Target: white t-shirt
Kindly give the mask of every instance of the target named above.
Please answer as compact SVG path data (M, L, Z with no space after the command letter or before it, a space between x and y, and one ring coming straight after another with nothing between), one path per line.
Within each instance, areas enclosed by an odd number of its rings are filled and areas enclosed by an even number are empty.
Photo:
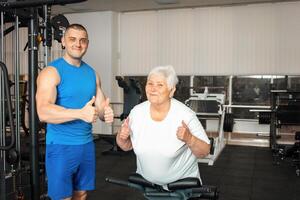
M197 159L193 154L186 144L177 138L176 133L179 126L182 126L182 119L188 126L190 131L193 135L209 144L210 142L203 128L196 115L192 110L182 103L175 99L171 99L171 104L170 109L164 120L158 122L153 120L150 115L150 102L146 101L134 107L131 111L129 117L129 124L131 131L131 139L134 151L137 158L137 173L141 174L146 179L151 182L161 185L165 185L180 179L188 177L196 177L200 178Z

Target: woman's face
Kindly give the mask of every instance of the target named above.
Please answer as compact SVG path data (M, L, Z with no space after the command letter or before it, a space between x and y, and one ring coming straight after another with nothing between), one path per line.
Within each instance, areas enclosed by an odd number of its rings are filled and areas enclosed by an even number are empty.
M149 103L155 104L157 105L162 104L170 100L171 96L172 97L175 90L174 89L170 89L168 88L166 79L163 75L157 74L151 74L153 75L149 76L145 87L147 99L151 102Z

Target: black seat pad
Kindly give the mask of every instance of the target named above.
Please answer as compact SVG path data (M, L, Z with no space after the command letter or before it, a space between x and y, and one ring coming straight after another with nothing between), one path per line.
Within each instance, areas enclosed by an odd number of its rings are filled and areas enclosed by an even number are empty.
M170 183L167 185L169 190L175 190L191 188L195 188L201 186L200 180L197 178L192 177L188 177L188 178L181 179L177 181Z

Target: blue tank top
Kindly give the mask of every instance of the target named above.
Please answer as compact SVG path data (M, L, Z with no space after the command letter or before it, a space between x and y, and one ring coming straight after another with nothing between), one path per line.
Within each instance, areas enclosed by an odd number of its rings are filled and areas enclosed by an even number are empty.
M65 61L63 57L53 61L48 65L55 67L60 77L60 82L57 87L57 95L56 104L68 109L80 109L86 105L86 103L92 99L92 97L96 95L96 78L95 71L87 64L82 61L80 67L73 66ZM52 124L48 123L47 125L46 144L57 144L74 145L85 144L93 140L92 131L92 124L86 122L82 120L75 120L59 124Z

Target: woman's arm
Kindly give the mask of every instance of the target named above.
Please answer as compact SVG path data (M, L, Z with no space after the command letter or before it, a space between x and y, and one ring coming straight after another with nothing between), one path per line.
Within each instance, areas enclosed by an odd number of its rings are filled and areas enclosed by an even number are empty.
M210 151L210 144L209 144L193 135L190 131L188 126L186 125L184 121L182 121L182 126L178 127L177 132L177 138L181 140L186 143L191 150L194 155L198 158L202 158L208 155Z

